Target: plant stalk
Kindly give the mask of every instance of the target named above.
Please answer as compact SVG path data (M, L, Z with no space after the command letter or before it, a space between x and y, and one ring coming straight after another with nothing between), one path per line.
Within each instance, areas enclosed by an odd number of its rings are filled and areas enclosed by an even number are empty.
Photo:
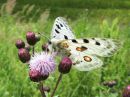
M42 97L46 97L43 87L43 83L41 82L39 82L38 87L39 85L39 89L41 93Z
M32 56L34 56L35 47L33 45L32 48Z
M61 72L57 81L54 89L50 97L53 97L59 84L62 78L62 75Z

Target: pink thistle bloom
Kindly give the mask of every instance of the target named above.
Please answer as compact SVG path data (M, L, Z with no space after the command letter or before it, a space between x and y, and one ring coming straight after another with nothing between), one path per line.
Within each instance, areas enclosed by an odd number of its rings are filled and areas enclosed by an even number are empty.
M39 74L40 72L42 76L43 75L53 72L55 69L55 63L54 58L55 54L50 54L46 52L40 52L42 53L38 53L34 54L34 55L31 59L29 63L30 63L29 68L30 66L30 70L35 70L39 72Z

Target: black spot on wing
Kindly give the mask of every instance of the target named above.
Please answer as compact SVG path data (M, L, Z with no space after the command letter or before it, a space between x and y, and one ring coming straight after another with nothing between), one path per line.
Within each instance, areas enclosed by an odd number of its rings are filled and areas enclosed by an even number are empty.
M74 39L72 39L73 44L74 43L79 43Z
M59 31L55 29L55 32L59 34L60 32Z
M61 27L64 27L62 26L64 25L60 24Z
M61 29L59 25L57 23L56 25L58 29Z
M50 41L48 41L48 44L52 44L52 42Z
M89 40L87 39L83 39L84 44L85 43L89 43Z
M69 39L68 38L65 34L64 37L65 39Z
M95 43L96 45L100 45L100 43L96 41Z
M84 50L89 49L87 47L83 46L80 47Z

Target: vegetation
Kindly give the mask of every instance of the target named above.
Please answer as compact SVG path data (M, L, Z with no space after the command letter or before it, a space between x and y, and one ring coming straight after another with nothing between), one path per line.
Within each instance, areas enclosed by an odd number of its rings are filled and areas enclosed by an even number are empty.
M15 41L19 38L25 39L26 31L33 31L37 33L40 32L45 32L46 36L50 37L50 33L55 17L60 16L66 17L75 34L77 38L89 37L93 37L112 38L116 39L123 43L122 47L113 57L109 58L103 58L104 62L104 67L88 72L80 72L74 69L72 69L70 73L64 76L62 81L59 86L57 92L56 90L56 95L62 97L121 97L122 89L130 83L130 56L129 58L130 52L130 22L129 24L130 18L130 10L125 8L128 8L130 4L128 0L121 1L117 0L111 2L114 2L109 4L103 0L102 5L101 3L102 8L107 8L109 9L97 9L95 8L100 8L98 4L99 4L99 0L94 1L90 4L87 0L78 7L80 0L76 0L75 3L71 2L73 4L77 3L77 8L73 8L70 3L71 8L67 8L67 2L68 0L60 5L60 3L58 3L58 0L52 3L50 3L52 7L51 9L47 6L44 11L40 11L35 10L35 7L30 6L32 4L37 4L40 9L43 3L42 0L38 2L35 0L30 0L30 4L30 5L27 5L27 0L18 0L19 3L12 7L8 7L13 9L8 11L7 4L6 6L1 3L0 24L0 83L0 97L39 97L41 96L39 92L36 87L37 87L36 83L31 82L28 76L28 66L24 65L18 60L17 51L15 45ZM58 75L57 71L49 77L49 78L45 83L49 86L54 86L54 82L56 82ZM112 80L116 80L118 84L111 88L103 85L101 81L110 81ZM47 40L43 38L42 41L37 44L38 45L36 49L37 51L41 51L41 45L47 41ZM58 7L60 7L64 4L65 8L56 8L54 7L55 3L59 5ZM85 3L87 3L91 8L86 10ZM18 5L25 6L18 8ZM91 9L94 5L95 9L92 9ZM121 9L112 9L113 8L119 8ZM104 4L108 4L108 7L106 5ZM33 10L32 12L31 7ZM115 3L116 7L114 5ZM30 7L30 12L29 10ZM49 97L49 93L48 96Z

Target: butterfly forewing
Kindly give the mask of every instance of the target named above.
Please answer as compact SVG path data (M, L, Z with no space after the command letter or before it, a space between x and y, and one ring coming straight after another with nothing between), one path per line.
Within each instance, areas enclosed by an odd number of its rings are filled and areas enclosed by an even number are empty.
M52 40L54 38L59 40L70 39L74 39L75 37L71 29L68 25L68 24L65 20L65 19L61 17L57 17L54 23L51 35Z
M48 46L49 52L53 53L51 52L55 51L54 48L56 48L56 44L57 44L62 41L65 40L71 39L75 38L75 37L71 29L68 25L68 24L65 20L65 19L61 17L57 17L54 22L51 34L51 39L48 43ZM51 45L50 43L51 40Z

